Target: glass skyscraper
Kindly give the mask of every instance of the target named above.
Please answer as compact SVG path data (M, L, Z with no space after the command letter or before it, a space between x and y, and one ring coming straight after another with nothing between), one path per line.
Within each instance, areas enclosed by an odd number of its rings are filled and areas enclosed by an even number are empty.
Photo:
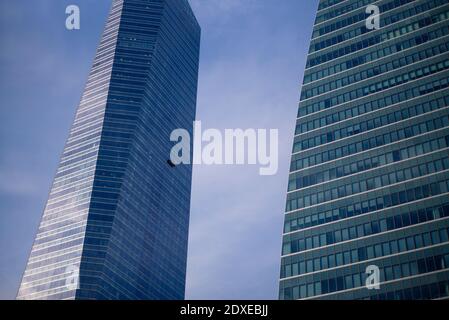
M169 161L171 147L170 132L181 127L192 133L192 124L195 117L200 37L200 29L187 0L114 0L71 131L64 149L18 293L17 299L184 299L192 167L187 165L175 166Z
M320 0L315 22L304 77L297 118L288 189L283 238L279 299L441 299L449 296L449 27L449 0ZM367 6L375 4L381 13L379 29L368 22ZM367 289L366 280L379 275L380 289Z

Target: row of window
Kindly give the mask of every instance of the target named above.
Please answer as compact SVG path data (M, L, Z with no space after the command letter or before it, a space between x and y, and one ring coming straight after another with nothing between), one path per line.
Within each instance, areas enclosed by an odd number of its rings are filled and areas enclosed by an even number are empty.
M364 132L369 131L417 116L417 115L424 114L422 105L412 107L391 113L353 125L325 133L315 137L295 142L293 149L294 153L317 147L321 145L336 141L359 134ZM442 118L441 121L443 121L442 127L449 126L449 118ZM442 108L449 106L449 105L441 105ZM436 109L440 109L440 105L437 105ZM300 137L296 137L295 139L300 139ZM411 130L409 126L409 130Z
M305 168L323 163L368 150L388 144L392 143L446 127L449 120L449 116L445 116L419 123L414 125L377 136L357 142L351 143L334 149L330 149L320 153L318 152L308 157L306 157L297 160L293 158L296 163L293 170L298 170L298 168ZM296 153L295 149L293 152Z
M362 115L369 112L385 108L389 106L384 103L378 103L385 100L373 100L372 101L337 112L309 121L305 121L297 124L295 132L295 136L326 126ZM433 111L443 107L449 106L449 96L447 94L439 98L431 100L430 99L410 107L406 106L400 110L401 113L405 112L413 116L419 115Z
M394 291L390 291L385 293L373 294L358 300L430 300L442 298L449 296L449 281L441 281L437 283L428 284L424 285L416 286L412 288L399 289Z
M405 160L414 157L447 147L449 147L445 138L434 139L423 144L416 145L383 154L366 159L340 166L330 168L329 170L323 171L308 175L303 175L300 173L296 173L290 176L288 188L288 192L295 190L318 184L361 172L372 169L399 161ZM449 142L449 135L447 139Z
M353 15L338 21L319 28L315 28L312 35L312 39L330 33L361 21L365 21L367 17L365 11L361 11L360 13ZM382 4L378 4L379 10L383 13L387 12L404 5L416 1L414 0L401 0L397 1L395 0L390 2ZM380 21L384 21L382 16ZM380 24L385 25L385 22Z
M64 252L64 249L66 249L70 248L70 251L73 247L77 246L82 245L82 244L84 240L83 238L77 238L79 239L72 240L51 246L43 249L37 250L33 250L30 255L29 259L35 258L44 255L51 253L54 253L58 251L62 251L60 253ZM27 268L29 269L34 268L38 268L48 264L48 260L41 260L35 263L29 263L28 267Z
M447 180L443 180L435 183L427 184L418 187L391 193L384 196L369 199L364 201L354 202L350 205L346 205L335 209L317 212L316 214L303 217L304 219L304 224L302 224L302 220L297 220L299 230L308 227L352 217L404 204L410 202L427 198L443 194L449 192L449 179ZM403 186L401 189L405 189Z
M356 99L401 85L445 70L449 69L449 60L445 60L403 74L391 78L386 80L373 83L367 86L338 95L333 95L333 97L325 100L324 101L325 108L330 108Z
M407 181L446 170L449 170L449 159L446 154L443 158L430 162L402 169L397 171L350 183L341 185L330 189L318 188L322 191L302 196L304 192L301 191L289 194L288 199L291 203L291 209L293 210L300 209L326 202L376 189L398 183Z
M422 105L418 105L413 107L405 108L403 110L394 112L358 123L353 125L341 128L313 137L299 141L295 141L293 151L294 152L302 151L332 142L375 129L420 115L425 113ZM436 109L443 108L449 105L445 103L443 99L439 99L442 104L436 104ZM301 139L301 137L295 137L295 140ZM448 67L449 65L449 59L448 61Z
M444 21L449 18L449 11L445 11L431 16L423 18L417 21L395 29L370 37L346 46L316 57L308 59L306 66L306 68L310 68L333 60L376 45L384 42L416 31L439 22Z
M449 35L449 28L446 24L444 26L435 28L435 30L427 31L413 37L400 42L398 41L391 45L368 52L362 55L345 61L341 63L334 63L319 70L313 72L306 70L304 78L304 84L338 73L357 67L357 66L389 56L407 49L415 47L433 40Z
M395 155L393 155L393 152L382 155L368 159L364 161L354 162L353 164L357 164L357 168L358 172L371 169L383 164L383 161L390 162L388 163L394 162L395 156L397 156L402 159L406 159L410 156L411 158L414 153L417 146L411 146L411 147L400 150L405 152L394 151ZM285 221L285 230L290 230L292 231L317 225L319 220L325 221L324 213L319 218L318 215L309 216L304 225L301 223L297 223L296 219L292 220ZM345 176L351 174L352 170L356 170L352 164L351 165L342 166L325 171L324 177L334 178L335 173L341 176ZM437 140L433 140L425 143L430 145L434 144L434 147L437 148L434 142L437 142ZM315 177L319 176L318 175L311 175L304 178ZM333 214L329 214L330 220L325 222L335 221L331 219L332 215ZM298 176L297 180L301 181L303 179ZM443 145L447 145L445 141ZM311 181L315 183L315 180ZM306 223L308 219L309 223ZM437 139L440 140L445 140L443 139Z
M329 232L302 239L287 241L283 243L283 255L300 252L338 243L388 231L439 219L445 217L449 217L449 204L445 204L440 206L417 210L374 221ZM362 213L368 210L368 203L365 208L362 208Z
M23 280L28 283L44 278L48 278L56 275L63 270L58 269L58 266L63 266L64 270L68 263L75 260L82 255L82 240L78 247L68 247L62 250L56 252L52 252L51 256L44 256L36 257L34 262L30 260L27 265L27 272L24 276Z
M327 109L359 98L398 86L445 70L449 69L449 60L445 60L443 61L437 62L421 68L395 76L385 80L376 82L366 86L350 91L338 95L334 94L332 98L327 99L317 103L324 103L324 108Z
M395 9L394 2L387 3L379 6L381 12L382 12L380 24L383 28L391 24L401 21L430 10L443 4L447 4L447 0L431 0L421 4L391 15L386 18L385 14L389 9ZM351 39L371 31L372 30L367 29L365 23L361 27L349 28L351 29L338 35L316 43L310 46L309 54ZM363 12L362 12L356 16L351 17L343 21L350 21L353 23L366 20L365 19L369 16ZM412 2L415 0L403 0L404 4ZM339 23L329 25L321 29L326 29Z
M322 10L331 6L333 6L346 0L322 0L324 1L320 1L318 9L318 11Z
M336 79L332 79L331 81L310 89L302 88L301 100L329 92L330 91L345 87L349 85L353 85L358 82L389 72L393 70L413 64L429 58L449 51L449 43L444 43L433 47L414 52L409 55L405 55L389 62L384 63L353 74Z
M353 114L357 115L360 110L362 114L374 110L402 102L439 90L447 88L449 85L449 78L444 77L438 80L431 79L427 82L410 88L412 86L404 86L403 91L396 90L390 95L385 94L376 98L372 98L364 103L342 111L352 110ZM336 99L328 99L306 106L299 108L299 118L318 112L337 105L338 100ZM332 115L332 120L335 121L336 113ZM350 97L343 97L343 100ZM325 119L329 119L330 115ZM339 115L342 112L338 112ZM350 100L345 103L352 101Z
M403 118L404 120L408 116L412 117L430 112L449 105L449 95L441 98L418 104L412 107L402 109L399 114L399 111L386 116L383 116L376 118L371 122L366 122L366 126L373 129L384 122L388 121L388 117L392 118L394 113L394 120ZM325 118L327 123L329 121L336 121L343 117L349 118L357 115L359 111L366 111L370 112L376 109L385 108L385 104L375 104L369 103L352 109L348 109L320 119L321 124ZM297 170L308 167L307 163L310 161L310 165L314 165L323 162L313 157L315 156L299 160L297 156L292 158L292 165L291 170ZM353 132L360 130L361 126L355 125L347 128L345 132L349 135L349 133L358 134ZM397 103L397 99L388 99L387 96L388 103ZM315 157L319 158L323 156L318 154ZM449 86L449 82L446 82L445 86ZM365 108L369 105L369 109ZM440 87L434 87L435 89ZM381 101L385 101L382 98ZM405 97L403 97L405 101Z
M356 1L352 1L347 5L337 8L336 9L323 14L319 14L319 11L314 24L318 24L325 21L329 20L335 17L340 16L346 13L368 5L372 3L374 1L372 0L360 0ZM335 4L334 1L343 2L339 0L331 0L323 2L323 5L320 4L319 10L326 8ZM327 5L327 3L332 3L331 5ZM399 1L401 0L397 0L395 1Z
M378 244L345 251L299 262L283 265L281 269L281 279L296 276L351 264L382 257L439 244L444 243L449 241L449 228L441 229L399 239L389 241ZM447 216L449 216L449 206L448 208Z
M284 288L284 299L288 300L295 299L301 299L355 288L364 287L368 275L363 272L314 282L298 286ZM443 270L449 267L449 254L445 255L438 255L386 267L380 268L381 282L394 280L406 277L420 275L436 271Z

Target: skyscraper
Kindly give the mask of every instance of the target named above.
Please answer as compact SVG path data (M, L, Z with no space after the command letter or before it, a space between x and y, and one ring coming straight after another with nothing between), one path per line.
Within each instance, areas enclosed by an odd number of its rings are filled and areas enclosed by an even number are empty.
M191 182L192 168L186 165L175 167L168 161L171 147L170 134L174 129L183 128L192 132L192 124L195 117L200 35L200 29L187 0L114 0L70 134L64 149L18 293L17 299L184 299Z
M449 21L449 1L445 0L320 0L307 61L299 106L289 178L282 251L279 299L435 299L449 296ZM375 4L379 10L379 29L376 25L376 11L369 4ZM379 288L368 289L366 279L370 285L379 284Z

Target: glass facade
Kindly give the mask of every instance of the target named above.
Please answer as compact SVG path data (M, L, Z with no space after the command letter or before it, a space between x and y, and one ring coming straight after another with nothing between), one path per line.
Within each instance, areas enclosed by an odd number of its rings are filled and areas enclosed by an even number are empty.
M449 297L449 41L449 0L320 0L315 22L304 77L296 125L289 177L282 250L279 298L285 300L308 299L379 299L440 299ZM380 29L369 30L366 25L367 7L370 3L379 7ZM366 288L367 266L378 266L380 273L380 290Z
M192 124L195 118L200 36L200 29L187 0L114 0L73 125L69 134L18 293L17 299L184 299L192 167L186 165L172 168L168 162L171 147L170 134L174 129L184 128L192 132Z

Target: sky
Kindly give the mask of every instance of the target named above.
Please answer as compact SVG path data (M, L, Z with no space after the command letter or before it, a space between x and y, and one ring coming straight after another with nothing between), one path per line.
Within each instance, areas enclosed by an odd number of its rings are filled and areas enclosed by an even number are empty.
M186 289L186 299L277 299L282 229L291 149L300 90L308 47L318 0L189 0L202 29L197 111L196 119L201 121L203 129L279 129L279 170L275 176L260 176L258 165L194 166ZM14 299L17 291L65 141L87 78L110 6L111 0L0 0L0 98L0 299ZM78 5L81 13L81 30L68 31L65 27L66 7L72 4Z

